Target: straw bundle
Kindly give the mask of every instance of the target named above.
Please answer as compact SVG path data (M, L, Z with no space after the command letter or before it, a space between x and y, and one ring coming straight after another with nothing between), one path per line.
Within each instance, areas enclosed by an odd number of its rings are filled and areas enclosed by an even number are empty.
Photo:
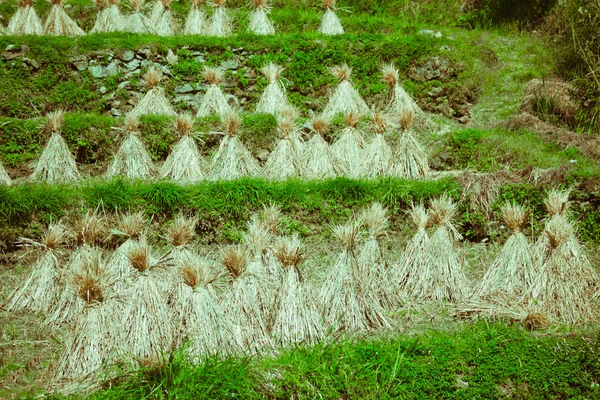
M416 138L411 128L414 117L413 112L404 112L401 116L400 126L402 130L397 149L396 157L397 163L392 173L403 178L415 179L425 176L429 173L428 157L426 151Z
M344 30L339 19L335 13L335 8L336 0L323 0L323 8L325 9L325 13L322 18L321 23L319 30L319 33L331 36L344 34Z
M327 118L332 118L338 114L345 114L352 113L360 115L366 115L370 114L370 110L364 100L356 90L353 85L350 78L353 69L345 63L331 68L330 71L339 81L338 85L331 96L328 103L323 111L323 116Z
M574 234L571 224L564 215L556 215L545 225L544 234L547 239L548 245L541 257L541 268L526 297L530 300L531 307L538 311L543 312L563 323L572 324L595 321L599 316L593 304L594 289L589 283L589 278L591 267L575 257L572 252L573 244L568 244Z
M318 116L311 119L311 130L313 134L310 140L306 143L303 154L303 158L305 162L305 166L303 175L310 179L324 179L336 177L337 172L334 156L328 144L323 138L329 126L329 122L325 117Z
M64 111L59 110L54 112L49 113L46 128L51 134L50 138L35 167L30 179L32 180L53 183L71 182L80 178L75 159L69 150L67 145L60 133L64 117Z
M368 235L367 240L362 246L357 259L358 263L358 278L364 291L368 291L369 295L378 300L383 307L389 308L393 302L389 299L390 287L390 274L379 242L386 236L386 231L389 225L389 220L387 214L387 209L383 207L380 203L373 203L371 206L363 210L361 217L362 224L367 230Z
M233 180L245 177L254 177L259 175L260 171L259 165L252 155L239 139L238 134L241 127L241 117L236 113L231 112L223 117L223 122L225 126L225 136L222 140L218 150L214 157L208 177L211 180Z
M233 30L232 19L229 12L225 7L226 0L214 0L211 4L215 9L215 10L210 23L207 34L210 36L223 37L231 36L233 34Z
M135 116L129 115L125 118L125 128L127 136L123 141L111 164L105 174L106 178L113 178L118 176L122 176L131 179L148 179L155 176L155 167L150 156L141 140L139 139L137 131L139 123Z
M204 0L192 0L192 6L187 16L183 30L183 34L190 35L202 35L206 34L209 27L207 18L205 13L201 10L201 6L204 4Z
M340 241L343 248L328 276L321 290L319 297L324 319L328 323L339 329L350 331L365 331L371 328L388 326L379 303L369 293L364 291L358 276L358 264L355 254L355 249L360 225L353 223L346 225L334 227L334 234Z
M254 5L255 9L250 12L249 19L248 30L253 33L257 35L273 35L275 31L274 27L271 21L269 20L268 15L270 12L271 8L268 0L253 0Z
M266 311L262 299L272 297L267 293L260 293L258 282L259 278L248 271L247 266L247 252L239 248L231 247L222 253L222 264L227 268L232 282L230 290L224 301L224 313L231 318L233 341L244 351L251 354L272 346L268 328L268 323L265 317Z
M141 240L131 247L128 256L131 267L134 271L134 276L129 295L129 299L124 309L121 323L124 328L124 345L133 357L144 359L158 357L170 349L172 342L172 331L171 320L166 300L159 288L158 279L153 270L158 262L145 240Z
M105 273L101 257L97 255L90 259L80 272L74 275L71 284L73 295L77 297L78 307L79 312L72 331L67 338L65 348L59 359L56 374L56 379L73 378L83 378L99 372L115 356L122 339L120 330L115 319L117 312L114 296L110 288L110 279Z
M150 20L154 25L154 29L159 36L172 36L176 34L177 24L172 12L170 6L173 0L160 0L156 1L151 13Z
M124 26L125 22L119 8L120 0L95 0L95 3L99 11L96 17L94 26L90 32L91 33L115 32L124 30Z
M167 158L161 169L161 177L168 178L183 184L192 184L204 180L204 175L203 168L204 162L193 137L194 133L194 119L192 115L187 113L179 115L176 121L177 132L181 138Z
M511 234L499 254L485 274L482 280L474 292L474 296L481 297L491 296L495 297L499 294L504 294L512 298L521 298L531 285L536 275L533 259L528 241L523 232L527 224L529 213L522 207L515 204L507 203L501 209L502 217Z
M75 21L73 21L63 8L64 0L50 0L53 5L52 6L43 24L43 35L62 36L74 36L85 35L85 32L79 27Z
M162 72L151 67L143 77L146 83L150 89L148 91L129 114L138 117L142 115L154 114L154 115L177 116L176 112L170 104L164 93L164 89L158 86L159 83L162 78Z
M431 238L430 244L431 260L433 267L433 276L429 277L431 280L431 289L430 298L433 300L444 300L455 301L460 300L466 297L468 288L468 283L461 264L455 252L454 238L458 239L462 238L454 226L452 221L456 213L456 205L447 195L443 195L442 197L432 200L430 205L432 225L437 228Z
M289 107L289 103L285 93L285 89L281 83L280 78L284 68L271 62L261 69L261 71L268 80L268 84L263 93L257 105L256 112L259 113L268 113L277 116L283 110Z
M30 249L38 249L40 254L37 260L34 264L31 272L27 278L8 298L4 306L7 311L18 312L30 311L36 313L47 313L58 298L60 289L58 284L61 273L61 267L62 249L67 238L67 232L64 226L60 224L50 224L48 228L43 231L42 239L40 242L30 239L21 239L21 242Z
M272 204L263 206L263 212L259 215L254 215L248 224L248 230L244 235L242 240L247 251L252 258L249 263L248 268L251 272L259 276L263 276L268 279L259 282L269 287L275 286L280 280L282 271L279 265L277 265L273 252L272 245L274 240L279 234L279 221L281 212L278 206Z
M284 271L283 283L276 297L278 301L277 307L277 313L272 332L274 339L281 345L285 347L292 346L302 343L313 344L319 341L324 336L322 320L314 304L310 299L300 273L299 266L305 259L305 251L297 236L282 239L275 245L275 255Z
M219 86L224 80L224 71L219 68L213 68L205 66L203 69L203 73L204 77L210 85L202 100L197 112L196 117L200 118L209 116L214 114L224 116L228 113L233 112Z
M117 215L116 223L117 227L111 231L111 235L125 238L125 240L121 245L112 255L107 264L107 270L112 277L116 280L119 287L127 287L131 280L133 273L129 261L129 254L132 248L138 243L139 239L143 237L147 222L145 216L140 212Z
M12 183L12 181L10 177L7 173L1 161L0 162L0 185L5 185L10 186Z
M17 36L26 35L43 35L43 29L42 24L33 6L33 0L19 0L18 4L18 8L16 12L11 18L7 27L8 34Z
M124 22L123 29L126 32L138 33L143 34L149 34L156 33L155 26L150 19L143 14L143 11L145 0L131 0L131 7L134 12L124 18Z
M372 120L376 134L374 139L365 147L362 158L363 161L361 175L367 177L388 176L393 165L393 155L392 150L385 139L385 135L388 130L388 124L384 117L379 113L375 113L372 118Z
M363 160L362 156L365 143L364 139L361 134L356 128L360 120L360 116L350 113L345 116L346 127L342 132L341 136L335 141L331 147L337 165L345 176L354 178L361 177Z
M167 228L167 238L170 242L171 248L165 258L165 262L172 266L172 269L168 269L164 275L164 280L167 287L173 280L174 274L178 272L183 265L192 261L193 255L191 247L196 233L195 230L198 220L196 217L189 218L179 213Z
M281 137L275 148L271 153L264 166L264 175L269 178L277 180L285 180L285 179L299 176L302 168L302 162L300 157L300 153L296 150L292 141L292 135L297 129L293 120L285 119L279 119L277 130Z
M394 115L401 114L407 111L416 114L422 114L422 111L418 105L404 89L399 82L399 75L398 71L392 63L388 64L384 64L381 68L383 76L382 81L389 86L392 93L390 102L386 108L386 112Z

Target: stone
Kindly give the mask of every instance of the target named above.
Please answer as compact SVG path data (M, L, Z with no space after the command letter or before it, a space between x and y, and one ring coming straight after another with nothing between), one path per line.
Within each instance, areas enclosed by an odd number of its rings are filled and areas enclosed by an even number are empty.
M107 88L103 86L99 89L99 90L101 94L105 94L107 92Z
M89 73L90 72L94 78L100 78L104 77L104 74L103 67L99 65L88 66Z
M201 55L197 55L199 56L195 56L194 59L197 62L201 64L205 62L205 60L203 56Z
M170 48L166 57L166 61L171 65L176 65L178 62L178 56L174 54L174 53Z
M229 94L226 94L225 96L227 101L230 106L235 106L233 107L239 106L239 101L237 97L233 95Z
M411 67L409 71L409 77L414 80L421 82L427 81L435 79L442 81L449 77L452 72L452 69L447 60L438 56L434 56L419 65Z
M108 66L104 68L104 76L114 76L118 75L118 70L116 62L112 61Z
M135 54L133 51L129 50L126 50L128 51L124 51L121 55L120 53L120 60L124 62L129 62L135 59Z
M126 68L130 70L131 71L138 69L140 67L141 63L138 59L135 59L125 64Z
M29 52L29 47L24 45L17 47L15 45L11 44L6 47L4 52L2 54L2 58L5 60L12 60L25 55Z
M224 70L235 70L239 68L240 67L240 63L236 60L235 59L231 59L223 62L220 67Z
M81 72L87 69L88 65L88 60L86 56L82 55L81 56L73 57L69 59L69 61L74 68Z
M35 70L39 69L39 63L35 60L24 57L22 60L27 66Z
M174 92L180 94L182 94L191 93L195 91L194 87L190 84L183 84L185 85L178 86L174 88Z
M441 38L442 36L441 32L436 32L432 30L420 30L418 33L421 35L428 36L436 38Z
M151 56L151 50L148 48L140 48L136 54L144 58L149 59Z
M127 87L128 87L130 82L128 81L124 81L120 83L119 84L117 87L119 89L123 89Z
M123 115L123 114L119 109L113 108L111 110L111 114L116 117L120 117L119 116Z

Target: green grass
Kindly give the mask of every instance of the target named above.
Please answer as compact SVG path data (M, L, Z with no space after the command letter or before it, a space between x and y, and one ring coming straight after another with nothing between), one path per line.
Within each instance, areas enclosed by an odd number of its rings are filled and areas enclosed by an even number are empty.
M97 400L131 398L164 399L223 399L228 398L261 399L311 399L315 398L332 399L497 399L508 398L531 399L588 399L600 396L597 382L600 378L600 341L597 335L564 334L533 335L516 326L482 323L467 324L455 332L441 332L433 331L415 336L400 336L389 339L354 340L342 339L312 347L302 347L286 350L274 357L267 357L219 359L212 358L197 366L187 363L181 353L172 354L163 364L139 370L113 382L111 387L93 394L89 398Z

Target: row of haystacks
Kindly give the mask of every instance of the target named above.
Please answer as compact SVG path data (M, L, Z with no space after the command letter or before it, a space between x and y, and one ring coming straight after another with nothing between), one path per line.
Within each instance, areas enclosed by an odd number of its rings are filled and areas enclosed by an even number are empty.
M376 202L347 223L332 228L339 247L325 265L316 265L297 236L285 237L280 230L280 210L271 205L250 220L240 244L221 249L220 254L200 254L193 244L197 219L180 215L167 227L165 237L171 246L160 255L148 244L147 222L141 214L120 215L109 235L122 237L124 241L111 255L102 249L108 221L99 213L86 213L70 231L61 224L51 224L40 241L25 239L21 242L39 255L28 278L9 296L3 307L13 313L33 313L42 317L46 327L68 329L64 348L53 375L61 383L88 377L107 365L136 363L156 359L181 346L194 363L210 355L249 355L289 346L312 344L342 334L360 334L385 331L393 326L393 314L416 303L447 304L460 316L538 320L570 325L593 323L598 321L598 276L578 242L568 212L568 192L552 190L546 201L548 215L542 235L533 243L523 234L529 215L524 207L508 202L500 214L512 233L480 282L469 282L460 252L460 236L454 224L456 205L447 195L431 201L427 207L414 204L409 214L418 228L399 259L391 263L382 242L390 225L386 209ZM77 243L67 255L65 242Z
M144 0L130 0L126 14L122 13L119 0L94 0L98 11L94 25L89 33L116 32L126 32L144 34L154 34L162 36L187 35L199 35L219 37L226 37L234 34L234 22L232 14L226 7L226 0L215 0L208 5L214 10L209 17L205 11L205 0L191 0L191 7L184 20L180 22L171 8L172 0L156 0L153 5L146 5ZM33 6L33 0L19 0L17 12L10 18L7 28L0 26L0 34L23 35L79 36L86 34L64 9L65 0L51 0L52 6L42 22ZM276 29L268 16L272 8L268 0L252 0L249 5L253 8L248 17L248 32L258 35L273 35ZM339 35L345 32L335 12L335 0L323 0L324 13L319 30L323 35Z
M191 184L206 180L233 180L245 177L263 177L279 180L298 177L313 179L325 179L343 176L354 178L371 178L381 176L394 176L414 179L426 177L429 171L427 153L412 129L414 119L423 117L418 108L398 83L397 72L393 66L385 66L384 71L385 81L390 83L394 94L392 101L385 111L372 113L349 82L350 67L345 66L335 69L341 80L321 116L315 116L303 126L298 123L298 112L290 106L278 81L282 68L270 63L263 69L270 82L258 104L257 111L276 114L279 140L262 168L240 139L242 123L240 115L228 105L218 85L223 79L222 71L211 68L205 68L205 75L211 84L196 115L202 117L217 113L222 116L223 131L209 133L223 136L218 149L209 163L204 160L195 141L200 134L194 130L195 119L191 114L181 114L175 118L174 129L179 140L160 169L156 166L140 138L138 116L150 114L177 115L166 99L163 91L158 85L161 75L157 70L151 68L144 77L151 88L125 119L121 145L105 173L106 178L123 177L131 179L168 179L184 184ZM61 134L61 127L64 116L63 110L48 114L46 128L50 136L29 180L50 183L74 182L81 179L75 160ZM325 139L332 118L341 113L345 114L345 127L331 146ZM358 127L361 117L367 113L371 114L371 123L368 127L374 137L369 143L365 138L365 133ZM10 184L11 180L0 163L0 183ZM388 143L390 135L400 132L394 143ZM300 133L306 129L310 135L305 141Z

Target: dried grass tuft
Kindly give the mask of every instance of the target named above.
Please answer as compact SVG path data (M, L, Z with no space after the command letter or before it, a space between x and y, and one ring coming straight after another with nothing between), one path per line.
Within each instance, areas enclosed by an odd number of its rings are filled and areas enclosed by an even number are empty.
M176 129L181 138L172 150L161 169L161 176L167 178L186 184L197 183L205 178L203 170L204 168L204 162L195 141L192 136L194 135L194 117L190 114L180 114L176 120Z
M396 69L392 62L388 64L383 64L380 69L383 75L382 80L384 83L393 88L398 84L399 80L399 73L397 67Z
M303 156L305 162L302 174L308 178L313 179L323 179L332 178L337 175L337 170L334 156L328 144L323 138L329 127L330 123L327 118L320 116L316 116L311 119L311 129L313 136L309 140L304 147Z
M396 164L392 171L394 175L410 179L414 179L426 176L429 172L428 156L426 150L419 142L410 128L415 114L411 112L402 112L400 124L403 128L397 148L396 153Z
M530 211L514 203L507 203L501 207L501 215L503 220L512 233L518 233L523 231L527 225L530 214Z
M172 246L176 247L181 246L186 246L192 243L195 236L195 228L198 222L198 217L190 218L186 217L180 214L174 219L167 229L167 234Z
M306 258L305 250L297 236L290 238L285 238L276 243L274 250L275 257L284 267L288 268L292 267L297 268Z
M121 176L131 179L148 179L155 176L156 170L153 162L144 144L139 138L136 130L138 124L137 115L129 114L125 120L125 127L128 134L122 142L118 151L105 174L106 177L111 178Z
M284 68L271 62L265 65L261 70L267 79L269 83L265 89L257 105L256 112L265 113L269 113L275 115L282 113L286 108L290 107L287 97L285 93L285 89L280 82L280 78Z
M129 212L131 213L119 214L117 216L116 222L117 228L111 231L112 234L120 236L124 236L128 239L137 239L141 237L144 231L147 224L147 220L142 212L137 212L133 213Z
M136 243L133 247L129 252L128 257L132 267L139 272L143 273L149 270L153 266L150 251L146 245L142 243Z
M331 147L332 152L335 158L336 163L341 172L348 177L355 178L360 177L363 171L363 149L365 145L364 139L360 132L356 129L359 119L358 115L352 112L345 115L347 126L342 132L339 138L335 141Z
M361 169L361 175L369 177L386 176L391 173L393 166L393 152L386 140L384 136L388 129L388 122L381 113L378 112L373 115L372 120L376 133L375 137L365 148L362 157L363 163Z
M547 329L550 323L549 318L545 314L541 313L531 313L524 319L523 324L526 330L530 331L543 330Z
M356 90L350 80L352 69L346 63L331 68L330 72L339 79L338 85L332 94L327 105L323 111L323 115L327 118L331 118L338 114L344 114L353 113L359 115L370 115L370 110L365 101Z
M61 109L48 113L47 117L46 128L50 133L60 132L63 124L64 120L65 111Z
M85 215L78 219L75 224L76 238L77 245L80 246L86 244L91 246L102 242L103 236L106 232L106 227L104 218L95 211L87 211Z
M339 82L341 83L341 82L350 80L350 77L352 72L352 68L346 63L343 63L345 64L335 66L330 68L330 70L331 74L338 78Z
M162 72L153 67L151 67L143 77L146 83L150 88L148 91L129 114L137 116L152 114L157 115L175 116L177 115L166 96L164 92L164 89L158 86L159 83L162 78Z
M224 71L219 68L215 68L204 66L203 73L204 77L210 85L207 91L203 97L196 116L199 117L204 117L216 114L222 117L232 112L232 110L227 101L219 85L224 81Z
M336 0L322 0L322 7L325 9L335 9L336 4Z
M245 250L240 247L230 247L221 253L221 261L222 265L226 268L230 275L234 280L240 278L244 273L246 269L247 259L247 254Z
M150 67L147 72L143 75L143 78L147 85L152 88L157 87L163 75L162 72L153 67Z
M560 215L564 215L568 211L569 203L570 189L566 190L552 189L548 191L546 199L544 200L544 204L549 215L550 216Z

